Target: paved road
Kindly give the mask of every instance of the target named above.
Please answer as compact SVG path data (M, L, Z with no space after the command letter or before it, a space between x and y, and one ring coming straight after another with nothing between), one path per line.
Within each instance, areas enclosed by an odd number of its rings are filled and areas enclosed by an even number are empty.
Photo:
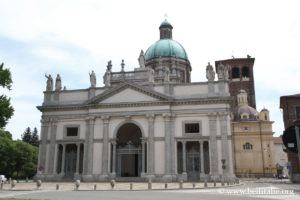
M259 180L257 181L247 181L241 186L219 189L199 189L191 190L153 191L43 191L0 191L0 198L8 197L11 198L23 198L44 199L67 200L75 200L79 199L90 200L108 199L113 200L123 200L127 199L134 200L161 200L159 199L168 200L205 199L220 199L224 200L253 199L277 199L300 200L300 184L291 184L283 183L280 181L267 181ZM280 193L288 193L290 194L277 194Z

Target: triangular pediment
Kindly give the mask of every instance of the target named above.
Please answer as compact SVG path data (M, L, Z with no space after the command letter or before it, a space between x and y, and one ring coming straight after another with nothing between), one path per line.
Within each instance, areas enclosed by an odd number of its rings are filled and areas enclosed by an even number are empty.
M158 101L158 99L142 93L138 91L134 90L130 88L127 88L101 101L101 103L116 103L133 102L141 102L154 101Z
M171 100L171 97L165 95L157 92L151 89L138 85L132 83L128 83L126 82L118 86L113 87L101 94L91 99L86 103L91 104L106 104L127 103L131 103L148 102L163 101L167 101Z

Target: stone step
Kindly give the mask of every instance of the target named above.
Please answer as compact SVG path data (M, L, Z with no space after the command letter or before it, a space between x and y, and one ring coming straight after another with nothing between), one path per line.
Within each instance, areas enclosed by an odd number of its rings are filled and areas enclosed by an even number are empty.
M114 179L118 182L146 182L149 180L145 177L117 177Z

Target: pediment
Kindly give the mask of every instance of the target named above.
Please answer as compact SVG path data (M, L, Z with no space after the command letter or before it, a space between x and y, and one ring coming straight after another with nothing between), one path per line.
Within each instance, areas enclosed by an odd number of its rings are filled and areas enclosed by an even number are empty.
M113 88L111 88L107 91L91 99L86 103L91 104L108 104L125 103L129 103L148 102L163 101L167 101L171 99L171 97L165 95L157 92L148 88L131 83L124 83L120 85Z
M101 101L101 103L116 103L133 102L145 102L154 101L158 101L158 99L142 93L138 91L134 90L130 88L127 88Z

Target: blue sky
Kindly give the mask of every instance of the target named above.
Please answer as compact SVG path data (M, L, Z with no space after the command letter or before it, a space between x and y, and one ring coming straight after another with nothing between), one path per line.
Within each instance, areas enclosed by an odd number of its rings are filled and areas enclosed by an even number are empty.
M102 86L102 78L106 68L107 61L112 59L113 71L119 71L121 60L125 60L125 70L131 70L139 65L137 59L141 49L145 50L159 38L158 26L164 19L164 14L168 13L168 19L173 25L173 38L179 42L185 47L192 66L192 82L205 81L205 68L208 62L236 57L244 57L248 54L256 58L254 67L256 98L258 112L264 107L270 110L271 120L275 121L272 128L276 135L280 135L283 131L282 114L279 108L279 96L299 93L300 61L300 1L255 1L238 0L182 1L164 1L112 0L108 1L90 0L35 0L0 0L0 62L4 62L6 67L10 68L14 83L11 91L0 89L4 93L11 97L15 112L6 129L12 132L14 139L20 138L26 127L40 127L40 112L36 109L36 105L41 105L46 84L45 72L55 77L58 72L62 78L62 85L70 89L89 88L89 71L94 70L97 76L97 86Z

